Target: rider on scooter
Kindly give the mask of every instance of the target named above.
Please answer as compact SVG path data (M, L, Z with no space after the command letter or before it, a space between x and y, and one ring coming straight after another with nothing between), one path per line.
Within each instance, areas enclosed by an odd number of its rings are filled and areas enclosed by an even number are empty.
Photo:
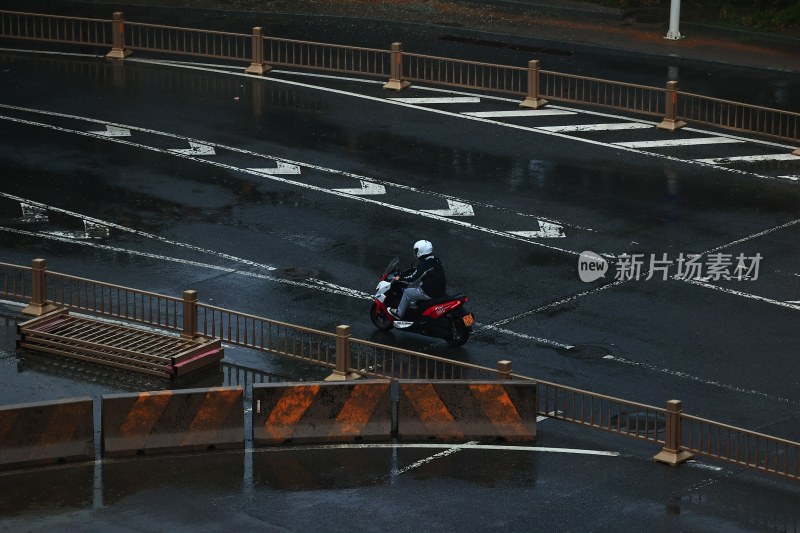
M397 309L388 308L389 313L397 319L402 320L410 303L420 300L426 300L438 298L446 295L446 279L443 267L439 259L433 255L432 242L425 240L419 240L414 245L415 255L418 261L416 267L410 272L402 276L394 276L393 280L408 283L419 281L419 285L415 287L407 287L404 291Z

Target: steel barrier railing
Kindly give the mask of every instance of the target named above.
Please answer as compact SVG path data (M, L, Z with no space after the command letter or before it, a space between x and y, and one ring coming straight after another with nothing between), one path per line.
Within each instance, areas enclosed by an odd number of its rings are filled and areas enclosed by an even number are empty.
M403 53L403 79L411 81L419 81L463 88L521 95L526 94L528 72L526 68L445 58L412 53Z
M681 417L683 439L681 443L681 450L738 465L798 480L800 476L800 443L734 427L683 413Z
M388 76L390 68L389 61L389 51L378 49L355 47L270 37L264 37L264 62L273 65L306 68L310 69L376 76Z
M195 330L197 334L213 338L217 338L227 343L261 351L331 368L335 367L335 334L285 323L205 304L197 303L197 326Z
M0 272L2 275L2 285L0 294L5 298L15 301L29 301L32 296L32 268L4 263L0 263Z
M536 380L538 387L538 414L565 421L658 444L665 445L664 435L666 412L665 408L659 408L558 384ZM525 376L514 375L515 379L533 379Z
M252 42L251 35L148 24L126 22L124 26L124 45L127 49L204 57L239 61L250 61L252 57Z
M45 293L46 303L81 311L167 329L181 331L184 300L155 293L48 271L45 275Z
M444 379L475 380L496 379L498 372L492 369L467 363L411 351L359 339L350 339L349 345L346 351L350 352L350 362L346 371L368 377L399 379Z
M227 343L301 361L334 370L329 379L352 379L360 376L395 379L516 379L537 381L537 414L663 446L655 460L676 465L696 454L800 481L800 443L731 426L684 414L680 400L670 400L664 409L512 373L511 361L499 361L495 369L352 338L349 326L339 325L335 334L286 323L198 302L196 291L185 291L182 299L48 271L44 259L34 259L30 268L0 262L4 296L30 302L22 313L41 314L52 304L82 311L180 331L185 337L200 335L219 339Z
M700 123L732 130L758 134L783 139L800 140L800 113L796 113L751 105L679 91L678 95L676 113L678 119L696 123Z
M0 11L0 37L19 39L86 45L107 46L112 46L112 21L96 19L58 16L43 14Z
M539 74L541 79L540 96L544 98L555 100L623 110L640 114L661 116L665 115L665 89L594 78L565 74L549 71L541 70Z
M123 21L122 13L114 13L111 21L5 11L0 11L0 37L111 47L108 57L120 59L137 50L243 61L251 61L246 73L263 74L274 65L390 78L383 88L400 90L416 81L475 90L526 96L520 105L536 109L547 104L547 99L607 108L643 115L664 117L658 127L671 130L680 128L688 121L736 131L743 131L796 143L800 142L800 114L712 98L679 91L675 81L667 82L666 89L541 70L538 60L532 60L526 68L403 52L401 43L392 43L391 50L374 49L278 38L264 36L260 27L252 28L252 34L231 33ZM800 157L800 147L791 152Z

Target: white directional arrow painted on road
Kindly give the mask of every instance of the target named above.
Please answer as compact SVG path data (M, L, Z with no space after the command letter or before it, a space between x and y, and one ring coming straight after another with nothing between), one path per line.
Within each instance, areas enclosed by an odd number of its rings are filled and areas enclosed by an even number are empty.
M379 184L363 180L360 180L360 188L339 189L335 189L335 191L347 194L356 195L382 195L386 193L385 187Z
M47 210L41 207L32 205L24 202L20 202L22 213L21 222L43 222L48 220Z
M125 128L108 125L105 125L106 130L102 131L94 131L88 132L93 134L108 137L127 137L131 136L130 130Z
M266 168L248 168L248 170L266 175L299 175L301 172L299 166L278 161L276 163L276 167Z
M421 210L421 211L435 215L448 217L463 216L474 216L474 212L472 206L469 204L448 199L448 209L440 210Z
M210 146L190 141L190 149L171 149L168 151L175 153L184 155L197 156L211 156L216 155L214 148Z
M507 233L529 238L560 238L565 236L562 226L556 224L545 222L540 220L538 221L540 228L538 231L510 231Z

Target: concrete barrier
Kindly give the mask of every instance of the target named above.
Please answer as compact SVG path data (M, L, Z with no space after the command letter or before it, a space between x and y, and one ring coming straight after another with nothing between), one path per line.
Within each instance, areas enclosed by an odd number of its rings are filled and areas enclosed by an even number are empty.
M392 427L390 382L385 380L371 381L254 384L253 389L253 442L255 446L293 443L354 441L358 440L385 441L390 440Z
M399 382L398 409L398 440L434 440L455 441L491 439L518 442L534 442L536 435L536 382L496 381L478 382L445 380L437 381L408 380Z
M215 388L161 391L130 394L106 395L102 396L102 438L103 456L108 457L166 453L180 451L193 451L240 448L244 448L244 415L242 387L217 387Z
M94 437L93 406L92 398L87 397L13 405L0 407L0 469L60 463L70 461L95 460Z

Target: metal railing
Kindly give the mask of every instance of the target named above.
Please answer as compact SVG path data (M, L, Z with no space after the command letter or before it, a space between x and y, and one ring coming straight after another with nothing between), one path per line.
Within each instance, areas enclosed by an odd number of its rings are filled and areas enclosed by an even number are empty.
M739 428L684 414L680 400L670 400L664 409L512 373L511 361L499 361L495 369L351 338L350 326L340 325L334 334L197 302L196 291L184 291L182 299L48 271L44 259L34 259L30 268L0 262L4 296L30 302L22 313L43 314L53 303L67 308L180 331L185 337L201 336L334 370L327 379L341 380L362 377L405 379L533 380L537 383L537 414L663 446L655 460L676 465L696 454L800 481L800 443Z
M103 46L107 47L112 45L112 20L106 20L58 16L42 14L4 11L0 11L0 37L29 40L54 42L72 44Z
M676 113L678 119L705 124L731 130L753 133L784 139L796 140L800 139L800 113L795 113L725 100L679 91L678 95Z
M237 61L251 61L252 55L252 36L247 34L230 33L148 24L126 22L124 26L124 47L131 50L136 50L204 57Z
M528 68L517 67L469 61L410 53L403 53L403 79L411 81L419 81L475 90L488 90L494 92L524 95L527 89Z
M0 263L0 272L2 276L2 287L0 288L2 297L8 299L15 301L29 301L32 296L32 268L4 263Z
M298 360L330 368L335 367L335 334L298 326L243 313L205 304L197 303L197 324L195 332L206 337L217 338L227 343Z
M271 65L307 68L317 70L376 76L388 76L390 67L389 60L390 52L386 50L345 46L270 37L264 37L264 61Z
M539 91L539 95L544 98L561 101L622 110L646 115L665 116L665 89L594 78L565 74L550 71L540 70L541 85Z
M790 478L800 480L800 443L734 427L683 413L681 419L683 438L681 444L681 449L691 453L749 468Z
M785 111L707 97L679 91L675 81L667 82L666 89L542 70L537 59L530 61L527 68L403 52L401 43L392 43L390 50L337 45L264 36L261 27L254 27L251 34L231 33L123 21L122 13L114 13L111 20L85 19L41 14L0 11L0 37L111 47L107 57L122 59L135 50L251 62L246 72L253 74L265 74L273 65L390 78L383 88L399 90L416 81L475 90L524 96L522 107L541 108L550 100L600 107L647 116L663 116L659 128L673 130L685 126L685 121L705 124L724 129L751 133L800 144L800 113ZM791 153L800 156L800 147Z
M45 275L45 303L85 312L139 323L171 330L182 331L183 299L159 294L48 271ZM40 271L34 266L35 274Z

